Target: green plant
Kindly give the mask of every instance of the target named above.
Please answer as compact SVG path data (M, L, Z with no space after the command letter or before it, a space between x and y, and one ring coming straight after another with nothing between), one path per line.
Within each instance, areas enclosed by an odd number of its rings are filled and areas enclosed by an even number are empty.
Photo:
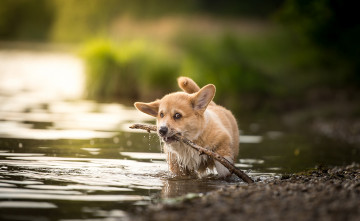
M178 74L178 63L175 63L176 59L172 59L166 50L162 50L161 46L156 46L152 45L148 42L140 40L125 42L116 44L108 40L94 40L87 43L81 53L86 62L86 81L87 97L89 98L106 101L113 100L127 102L142 99L155 99L156 95L163 94L174 88L172 83Z

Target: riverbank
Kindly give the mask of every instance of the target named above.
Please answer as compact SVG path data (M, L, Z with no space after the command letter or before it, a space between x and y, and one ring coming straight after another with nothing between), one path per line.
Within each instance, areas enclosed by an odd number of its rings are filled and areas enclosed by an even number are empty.
M209 193L203 196L186 198L179 202L167 201L151 206L137 216L137 220L250 220L358 220L360 216L360 168L359 164L354 164L344 167L335 167L328 169L319 169L291 175L284 175L275 179L248 185L241 185Z

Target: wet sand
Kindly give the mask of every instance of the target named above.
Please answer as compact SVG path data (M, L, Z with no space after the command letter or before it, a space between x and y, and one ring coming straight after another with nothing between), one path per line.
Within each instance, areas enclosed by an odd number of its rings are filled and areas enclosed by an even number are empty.
M208 221L213 220L293 220L360 220L360 168L359 164L352 164L352 165L341 167L335 167L328 169L323 168L296 174L287 175L263 182L258 182L249 185L243 184L233 187L211 192L203 196L193 197L186 197L179 201L165 201L161 203L153 205L143 211L139 211L137 217L132 217L137 220L204 220Z

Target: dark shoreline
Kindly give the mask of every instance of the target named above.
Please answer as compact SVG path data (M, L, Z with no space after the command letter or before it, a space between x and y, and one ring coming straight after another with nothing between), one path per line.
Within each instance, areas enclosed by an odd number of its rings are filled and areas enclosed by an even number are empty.
M353 164L348 166L317 169L290 175L285 175L275 179L248 185L240 185L211 192L201 197L188 198L176 203L162 203L151 205L131 219L138 220L204 220L208 221L213 220L342 220L360 220L360 164Z

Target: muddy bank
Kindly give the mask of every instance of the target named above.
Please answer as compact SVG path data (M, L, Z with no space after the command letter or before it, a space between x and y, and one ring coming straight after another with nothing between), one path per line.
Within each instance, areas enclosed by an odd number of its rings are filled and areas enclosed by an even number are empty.
M204 220L208 221L213 220L360 220L360 168L358 164L354 164L346 167L336 167L329 169L320 169L292 175L285 175L270 181L248 185L242 185L209 193L200 197L191 197L180 202L164 203L153 205L138 214L136 220Z

